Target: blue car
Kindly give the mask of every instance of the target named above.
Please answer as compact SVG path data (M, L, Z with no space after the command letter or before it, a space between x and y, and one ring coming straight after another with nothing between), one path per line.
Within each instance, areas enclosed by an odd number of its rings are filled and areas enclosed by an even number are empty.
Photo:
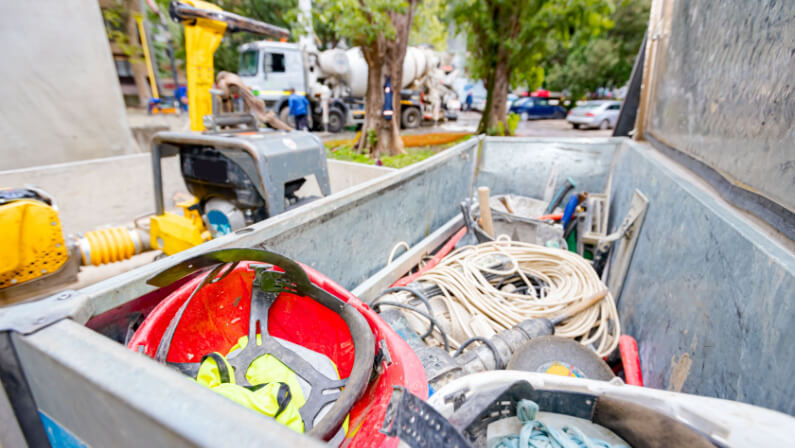
M533 97L525 97L517 100L510 107L509 112L519 114L522 120L549 118L554 118L561 119L566 117L566 109L559 105L550 105L547 98Z

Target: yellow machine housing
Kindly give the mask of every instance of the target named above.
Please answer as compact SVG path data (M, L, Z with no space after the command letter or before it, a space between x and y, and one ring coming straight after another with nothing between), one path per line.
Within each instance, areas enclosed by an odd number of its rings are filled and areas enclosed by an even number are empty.
M69 255L65 242L58 213L54 207L45 202L34 199L22 199L0 204L0 233L2 240L0 247L0 289L32 281L56 272L67 262Z
M150 243L153 249L159 250L168 256L210 240L212 236L205 226L197 207L198 201L195 197L190 200L176 204L183 209L183 217L168 211L161 215L155 215L150 218Z
M212 114L212 95L210 91L213 87L215 81L214 64L214 54L222 39L227 27L225 23L220 21L198 18L191 22L186 22L184 27L186 50L186 69L187 73L189 110L191 131L204 131L203 116ZM217 6L200 0L183 0L188 4L195 7L213 11L224 11Z

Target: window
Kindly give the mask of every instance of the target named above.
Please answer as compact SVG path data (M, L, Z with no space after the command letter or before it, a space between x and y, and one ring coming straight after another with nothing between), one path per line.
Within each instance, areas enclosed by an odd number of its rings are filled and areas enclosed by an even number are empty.
M530 100L529 98L520 98L513 104L517 106L522 106L531 101Z
M268 53L268 54L264 62L265 66L265 71L268 73L283 73L286 71L285 62L285 55L282 53Z
M535 106L548 106L548 100L544 98L539 98L535 99Z
M116 59L115 64L118 76L121 77L133 77L132 67L129 60Z
M608 107L608 110L620 110L620 105L618 104L613 104Z
M238 73L241 76L254 76L257 74L258 58L258 50L248 50L241 53Z

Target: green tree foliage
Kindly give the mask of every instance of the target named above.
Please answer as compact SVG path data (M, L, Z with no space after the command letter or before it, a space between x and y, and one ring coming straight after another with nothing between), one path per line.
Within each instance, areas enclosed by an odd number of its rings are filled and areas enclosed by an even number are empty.
M402 66L407 47L416 0L322 0L322 6L313 8L313 24L321 23L332 31L337 39L344 39L351 46L360 47L364 58L368 65L368 81L365 99L365 120L357 149L375 154L391 153L395 154L404 152L398 129L400 110L399 95L393 95L394 120L386 120L381 113L385 98L383 88L386 77L390 77L393 87L402 84Z
M605 32L567 47L560 45L557 52L546 62L548 67L546 82L547 87L554 90L568 89L573 98L581 98L585 92L594 90L599 87L619 87L624 85L630 77L633 64L639 50L648 22L650 0L619 0L611 16L614 26Z
M524 1L508 0L451 0L451 14L458 31L466 34L469 57L468 68L472 78L484 80L488 93L486 105L478 130L482 132L499 127L496 123L504 123L506 116L507 95L510 87L522 84L532 88L538 85L543 76L541 65L556 47L555 42L567 43L573 39L583 39L599 33L613 24L610 20L611 6L608 0L528 0Z
M405 13L408 8L408 2L404 0L324 0L323 8L317 8L325 19L325 23L333 23L332 27L338 36L346 39L351 46L368 46L381 37L387 40L394 39L396 31L391 19L391 13Z
M313 0L312 5L312 27L315 38L315 43L320 50L325 50L334 48L341 42L341 36L337 30L336 24L339 14L341 14L341 9L337 7L337 0ZM293 38L297 40L305 31L304 17L302 15L300 9L296 6L287 13L286 18L288 22L292 24L292 32Z
M133 12L128 9L124 3L117 3L101 9L107 36L110 43L115 43L122 52L129 57L132 62L139 62L143 60L143 52L141 47L138 43L138 35L131 37L127 35L126 25L130 17Z
M447 49L448 26L447 17L447 0L425 0L418 4L413 20L409 41L409 45L432 44L435 50L442 52Z

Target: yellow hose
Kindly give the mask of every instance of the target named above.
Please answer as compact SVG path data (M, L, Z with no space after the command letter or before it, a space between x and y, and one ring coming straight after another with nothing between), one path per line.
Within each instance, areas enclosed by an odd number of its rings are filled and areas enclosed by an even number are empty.
M103 264L126 260L137 254L149 249L147 242L149 238L143 238L138 230L125 227L114 227L87 232L78 240L81 252L82 264L98 266Z

